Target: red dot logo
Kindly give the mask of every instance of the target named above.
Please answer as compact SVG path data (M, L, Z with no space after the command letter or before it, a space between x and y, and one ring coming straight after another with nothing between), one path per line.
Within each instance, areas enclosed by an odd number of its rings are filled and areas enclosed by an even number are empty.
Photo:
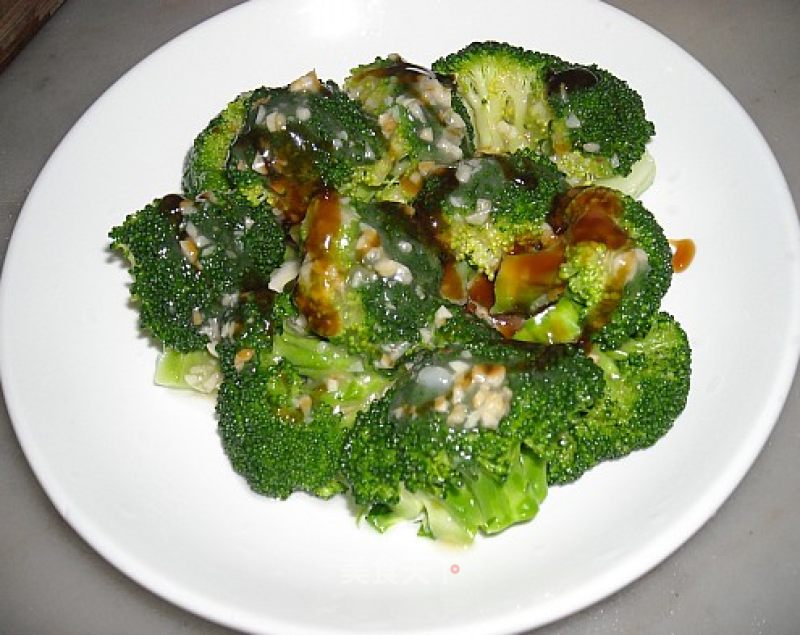
M457 564L452 564L450 567L450 572L455 575L459 573L460 571L460 566Z

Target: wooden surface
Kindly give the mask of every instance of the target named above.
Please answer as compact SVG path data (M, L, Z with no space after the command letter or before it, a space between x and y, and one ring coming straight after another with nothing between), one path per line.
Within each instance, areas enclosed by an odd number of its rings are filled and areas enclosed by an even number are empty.
M0 71L1 73L16 55L35 34L47 20L62 4L65 0L0 0Z

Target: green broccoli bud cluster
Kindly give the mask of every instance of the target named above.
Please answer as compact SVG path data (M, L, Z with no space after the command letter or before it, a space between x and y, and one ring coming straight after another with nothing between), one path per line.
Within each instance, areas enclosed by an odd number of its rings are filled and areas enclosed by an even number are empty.
M626 176L644 155L646 145L655 132L653 124L647 119L640 95L624 81L596 65L583 66L566 61L552 55L535 52L498 42L476 42L433 63L433 70L452 79L458 95L467 112L473 133L474 148L479 152L489 154L510 154L522 148L528 148L552 159L572 185L586 185L617 176Z

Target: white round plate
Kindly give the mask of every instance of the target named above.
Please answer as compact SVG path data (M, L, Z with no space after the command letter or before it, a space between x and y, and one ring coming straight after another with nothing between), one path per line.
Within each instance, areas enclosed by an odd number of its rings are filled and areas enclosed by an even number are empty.
M169 43L125 75L77 123L48 162L26 202L9 248L0 297L1 370L7 403L25 454L56 508L86 540L125 573L172 602L220 623L257 632L415 631L461 633L516 631L542 624L581 609L628 584L675 550L713 514L747 471L773 427L793 376L800 344L800 254L796 214L778 166L750 119L719 83L676 45L632 18L598 2L582 0L504 2L412 0L400 4L368 0L277 0L249 3L211 19ZM151 381L157 349L137 331L135 310L128 304L128 271L108 251L107 230L153 198L178 189L183 156L198 131L237 93L261 85L281 86L314 67L321 77L342 80L353 66L394 51L421 65L483 38L501 40L608 68L640 90L658 133L651 149L660 172L644 199L672 238L693 238L698 257L687 272L676 276L664 305L686 326L694 348L693 384L688 406L670 433L653 448L593 470L576 484L552 490L536 521L456 551L416 537L411 525L380 535L357 523L342 499L325 502L297 494L284 503L256 496L230 468L216 434L212 401L155 387Z

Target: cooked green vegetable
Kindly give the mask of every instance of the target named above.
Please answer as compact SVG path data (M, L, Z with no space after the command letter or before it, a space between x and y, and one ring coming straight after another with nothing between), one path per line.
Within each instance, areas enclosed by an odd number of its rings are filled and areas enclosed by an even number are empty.
M282 88L257 90L248 100L245 120L230 145L227 161L227 177L241 195L253 205L266 201L288 221L294 223L301 221L309 201L323 189L334 189L347 194L357 193L382 177L373 173L379 160L385 152L385 142L375 121L367 117L356 102L350 99L332 82L322 83L311 73Z
M222 330L233 327L241 294L267 288L271 272L283 261L285 248L283 231L271 213L262 207L253 209L241 204L216 204L207 199L188 200L175 195L168 195L129 215L123 223L110 231L111 245L128 259L133 280L130 289L133 300L138 304L141 326L166 346L181 352L204 349L208 343L219 340Z
M576 65L552 55L535 52L498 42L475 42L461 50L437 60L432 66L436 72L453 78L457 93L467 109L474 134L474 143L476 151L491 154L507 154L522 148L531 148L553 159L573 185L586 184L605 178L628 175L633 165L643 157L646 145L654 133L654 126L646 117L641 97L628 84L595 65Z
M390 55L352 70L344 85L349 95L377 120L390 149L384 167L385 178L378 199L405 202L411 200L419 189L425 177L439 166L451 164L464 156L467 126L451 99L451 91L431 70L408 62L396 55Z
M405 215L403 209L393 203L357 204L334 193L326 193L312 202L303 224L301 245L304 253L295 294L296 305L308 320L311 331L336 343L342 343L351 351L365 354L369 361L384 368L390 368L422 341L425 328L431 326L435 312L442 303L438 298L441 264L435 251L415 235L414 221Z
M691 373L691 351L686 333L671 315L660 313L652 318L650 329L641 336L629 339L612 349L594 346L589 354L603 370L606 385L603 397L579 423L543 444L537 444L533 447L541 452L548 464L548 479L553 485L573 481L600 462L618 458L637 450L651 446L667 432L686 405Z
M511 155L481 157L460 161L446 171L429 178L414 203L418 214L430 219L437 226L437 238L455 260L465 261L492 279L504 254L517 247L539 245L551 238L552 230L547 224L547 218L556 197L567 188L563 179L550 162L535 155L529 151L520 151Z
M517 339L547 343L576 341L584 335L604 345L615 346L625 338L645 333L671 282L672 268L670 246L655 218L636 200L607 188L592 187L569 192L553 210L548 219L559 239L546 251L556 256L542 266L542 252L508 257L501 264L496 286L496 303L492 310L498 313L523 310L529 298L550 294L538 307L534 301L535 313L513 337ZM542 285L542 271L551 277Z
M283 499L298 491L325 498L342 493L379 532L405 520L419 523L419 534L460 545L534 518L550 487L572 481L597 464L654 444L672 425L687 403L691 365L690 342L677 321L659 308L672 279L672 252L657 219L633 198L652 180L652 163L644 148L653 131L635 91L606 71L500 43L484 41L442 58L430 70L391 54L354 69L341 88L310 73L282 88L261 87L236 97L197 137L184 162L183 195L168 195L133 213L110 231L111 246L126 259L133 280L129 290L143 330L161 345L156 383L215 395L220 441L235 471L258 493Z

